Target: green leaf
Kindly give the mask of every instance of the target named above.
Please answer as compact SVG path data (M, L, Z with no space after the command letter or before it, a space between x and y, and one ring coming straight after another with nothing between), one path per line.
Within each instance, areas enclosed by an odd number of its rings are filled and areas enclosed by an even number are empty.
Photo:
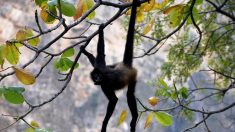
M185 5L183 4L177 4L179 5L175 5L170 7L165 10L164 9L164 14L168 14L170 19L170 25L173 27L175 27L179 25L183 17L183 15L182 15L184 12Z
M0 98L1 98L4 92L4 89L2 88L0 88Z
M173 119L171 115L165 112L155 112L156 117L155 115L157 121L162 125L165 126L171 126L173 122Z
M70 3L66 1L64 1L62 0L61 3L61 10L62 14L66 15L64 16L69 16L70 17L75 15L76 13L76 9L74 5L75 4Z
M3 67L5 55L4 53L5 45L0 45L0 69L3 69Z
M7 89L21 94L22 93L26 90L25 89L24 87L7 87Z
M82 0L83 2L83 13L87 12L88 10L94 6L94 1L92 0ZM91 12L87 18L88 19L93 19L95 16L95 11L94 11L92 12Z
M24 102L24 98L22 94L17 91L9 89L7 89L4 94L5 99L10 103L15 104L22 104Z
M199 5L203 3L203 0L196 0L195 5ZM190 3L191 3L191 2L190 1Z
M75 51L74 48L70 48L68 49L63 53L61 57L64 58L73 56Z
M15 65L19 62L19 55L20 55L18 50L14 44L9 43L7 44L6 45L4 51L5 55L7 60L10 64Z
M158 82L160 85L161 86L164 88L168 88L168 87L167 83L162 79L164 78L160 78L159 77Z
M16 39L19 41L24 41L24 40L33 36L34 36L33 31L32 29L26 28L25 29L19 30L16 34ZM40 42L40 41L39 37L36 38L28 40L28 43L32 46L37 46Z
M193 17L196 23L197 23L197 20L198 22L200 18L197 8L194 7L192 11L193 15ZM192 20L190 16L187 20L187 24L192 24ZM189 7L188 6L188 8L189 8Z
M54 63L54 66L57 70L62 72L65 71L69 70L72 66L74 62L67 58L59 58L61 59L57 59ZM75 68L79 67L78 66L78 64L76 64Z
M41 4L46 1L48 0L35 0L36 6L37 4L40 8L41 6Z
M54 132L52 130L40 128L38 128L34 130L36 131L34 132Z
M179 91L180 95L185 99L189 98L188 97L188 89L184 87L182 87Z

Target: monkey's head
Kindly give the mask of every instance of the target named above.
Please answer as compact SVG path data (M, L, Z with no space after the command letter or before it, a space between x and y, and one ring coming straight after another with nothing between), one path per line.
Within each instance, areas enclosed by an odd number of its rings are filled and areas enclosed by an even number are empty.
M96 68L91 72L90 76L91 74L91 78L95 85L100 85L102 82L104 78L104 77L103 73L98 69Z

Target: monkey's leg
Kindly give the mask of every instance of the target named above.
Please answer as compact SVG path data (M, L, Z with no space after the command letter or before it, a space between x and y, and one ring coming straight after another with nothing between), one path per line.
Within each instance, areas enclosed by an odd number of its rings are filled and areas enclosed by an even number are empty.
M133 82L132 82L128 85L127 98L128 105L132 115L132 119L130 124L131 130L131 132L135 132L136 124L138 116L137 107L136 99L134 93L135 93L135 89L136 81L135 81Z
M103 122L101 132L106 132L106 128L109 120L112 115L115 108L116 104L118 100L118 98L116 96L115 92L111 89L107 87L101 87L103 92L108 99L109 101L107 108L106 114L104 119Z

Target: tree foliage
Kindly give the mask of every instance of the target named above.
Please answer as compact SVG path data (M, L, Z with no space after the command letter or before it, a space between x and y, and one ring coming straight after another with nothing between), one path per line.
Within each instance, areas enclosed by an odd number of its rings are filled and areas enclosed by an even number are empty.
M163 47L167 47L167 60L161 65L161 76L153 81L149 81L148 85L156 89L155 94L149 95L148 104L145 104L137 98L138 102L143 108L139 111L141 115L146 113L147 117L145 123L144 128L149 128L152 122L154 116L158 123L164 126L169 126L173 123L173 118L170 114L176 111L185 118L192 119L195 112L203 115L203 117L191 127L184 130L186 131L195 128L204 123L208 132L211 128L205 123L211 116L232 109L235 105L235 101L213 110L205 106L206 109L202 108L192 108L191 105L198 100L202 102L210 98L218 98L222 99L235 88L235 51L235 19L234 0L218 0L214 1L208 0L187 0L183 1L167 0L143 0L141 5L138 9L137 18L137 25L135 38L139 45L144 45L145 40L152 44L145 49L141 55L136 56L136 58L141 58L145 56L155 55ZM78 61L81 55L81 51L75 49L81 45L87 46L93 37L98 34L98 30L87 36L82 35L89 30L90 26L80 35L75 37L69 38L63 37L67 32L83 22L87 22L91 25L98 25L102 23L88 21L96 18L96 9L101 6L108 6L118 9L114 16L104 22L105 27L121 16L126 16L130 15L131 0L123 0L117 3L99 0L79 0L75 3L65 0L34 0L40 15L36 10L35 15L35 24L39 29L22 28L16 33L15 37L5 43L0 45L0 82L14 74L19 81L26 87L0 86L0 97L8 102L12 104L21 104L25 103L31 108L22 115L12 116L17 122L21 120L27 123L30 127L24 131L29 132L51 131L40 127L37 122L33 121L29 124L25 119L32 111L49 103L58 97L66 88L71 79L75 68L79 66ZM23 92L28 89L26 85L34 85L45 67L53 62L55 69L65 77L57 80L64 82L64 84L57 94L49 99L39 104L33 105L24 99ZM76 43L67 47L59 52L50 52L46 50L57 43L61 38L78 41ZM197 72L205 72L213 87L200 87L200 85L194 82L193 74ZM34 52L34 56L24 64L20 63L22 46ZM32 63L37 60L39 55L47 56L38 71L33 73L29 72ZM43 36L55 32L61 26L64 30L47 43L42 45L40 39ZM128 114L126 110L123 110L118 121L119 126L123 122ZM171 107L163 108L157 108L162 103L168 103L175 104ZM206 90L206 94L201 98L195 98L194 95ZM48 29L42 29L39 19L51 27ZM185 84L190 80L194 83L194 87L190 87ZM71 23L66 23L66 19L70 17L75 20Z

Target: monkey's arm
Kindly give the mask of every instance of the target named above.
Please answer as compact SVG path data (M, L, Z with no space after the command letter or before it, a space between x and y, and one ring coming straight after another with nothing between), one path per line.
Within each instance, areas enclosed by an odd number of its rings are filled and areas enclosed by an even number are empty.
M104 26L102 23L99 28L99 38L97 46L97 52L96 63L98 67L104 67L106 66L105 57L105 49L104 38L104 34L103 30Z
M80 48L83 54L86 55L93 67L95 66L95 58L92 54L85 50L84 46L81 46Z

